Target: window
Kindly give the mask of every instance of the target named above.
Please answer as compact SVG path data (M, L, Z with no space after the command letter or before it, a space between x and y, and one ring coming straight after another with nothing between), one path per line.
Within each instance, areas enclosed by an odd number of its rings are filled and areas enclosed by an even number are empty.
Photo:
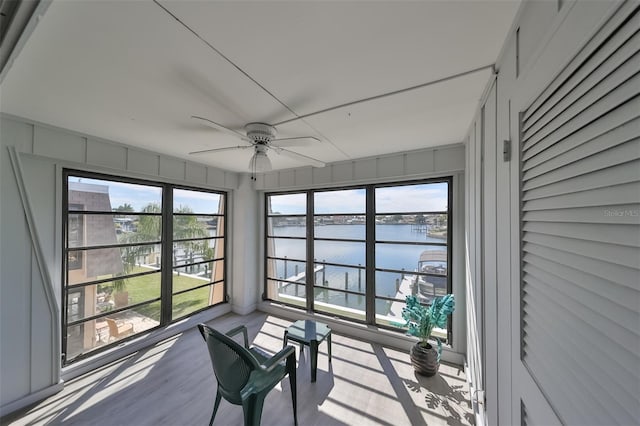
M306 307L306 280L307 236L306 223L307 197L305 193L293 193L291 194L273 195L267 197L268 208L267 227L268 233L266 254L266 293L268 298L283 301L288 304Z
M81 172L65 171L64 251L65 255L63 297L65 305L63 323L63 348L65 365L127 338L169 323L224 301L225 270L224 261L225 194L135 180L131 180Z
M208 193L183 189L173 189L173 258L172 319L181 318L211 305L217 301L222 301L224 296L224 197L218 193Z
M451 178L399 184L371 185L339 189L308 190L303 192L266 194L266 298L321 313L394 329L405 325L400 314L407 295L414 294L427 306L434 298L451 292L451 277L449 271L451 259L449 223L451 216ZM440 337L447 338L447 330L440 330Z

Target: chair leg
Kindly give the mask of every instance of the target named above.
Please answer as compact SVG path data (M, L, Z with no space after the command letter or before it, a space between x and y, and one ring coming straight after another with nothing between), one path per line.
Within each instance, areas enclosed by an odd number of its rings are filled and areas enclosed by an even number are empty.
M245 400L243 400L244 422L245 426L259 426L261 421L261 417L263 409L264 401L266 394L259 393L250 396Z
M296 372L296 365L295 354L291 354L293 355L288 356L286 362L286 366L289 377L292 399L293 410L294 418L294 425L296 426L298 425L297 414L297 395Z
M219 390L218 390L216 394L216 398L215 400L213 412L210 421L209 426L212 426L218 409L220 404L221 398L221 394Z

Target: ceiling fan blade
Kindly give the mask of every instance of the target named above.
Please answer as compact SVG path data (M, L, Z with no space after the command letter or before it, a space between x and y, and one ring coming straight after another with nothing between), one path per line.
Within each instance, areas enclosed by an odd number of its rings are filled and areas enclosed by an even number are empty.
M315 142L320 142L320 139L312 136L307 136L303 137L297 137L277 139L272 140L270 144L273 146L278 147L303 146L306 146L314 143Z
M206 153L218 152L234 150L240 149L244 149L253 148L253 146L234 146L232 147L216 148L197 151L189 152L189 155L208 154Z
M239 132L212 121L206 118L195 116L191 116L191 118L207 126L223 132L240 138L245 141L251 141L245 135Z
M315 167L324 167L326 164L323 162L318 160L293 151L288 150L284 148L277 147L273 147L274 151L279 154L296 160L305 163L307 163Z

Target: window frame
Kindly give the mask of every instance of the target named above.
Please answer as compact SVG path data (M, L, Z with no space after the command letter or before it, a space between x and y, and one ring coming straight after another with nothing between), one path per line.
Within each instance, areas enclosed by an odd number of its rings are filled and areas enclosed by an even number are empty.
M227 288L229 262L227 262L228 244L228 207L229 193L225 191L164 182L158 182L125 176L117 176L104 173L68 168L62 168L62 259L61 282L62 307L61 312L61 352L62 366L66 367L81 360L98 354L144 334L164 327L224 303L228 303ZM69 177L75 177L138 185L154 188L161 188L160 213L136 212L127 212L123 214L137 216L157 216L161 218L160 240L137 243L126 243L83 245L79 247L69 247L68 234L68 221L70 215L79 214L83 228L83 237L86 238L88 225L85 219L87 215L115 215L124 213L114 212L112 204L111 211L69 210L70 206L78 203L69 203ZM121 279L129 279L160 273L160 297L87 316L69 323L68 318L68 294L79 290L83 293L86 287L114 281L115 277L102 278L74 284L69 284L69 271L74 269L69 266L68 253L78 249L82 252L82 269L86 263L85 251L106 248L110 249L134 246L160 245L160 271L155 270L125 274ZM214 260L222 262L222 279L175 293L173 291L173 246L175 242L180 242L185 239L173 239L173 193L175 189L215 194L219 194L223 213L193 213L194 216L215 216L223 219L223 235L203 238L221 240L223 256ZM76 326L84 327L86 322L107 317L115 313L124 312L156 302L160 303L160 320L158 325L87 350L68 359L68 328ZM173 317L172 308L172 297L201 287L212 286L222 283L222 301L201 308L179 317Z
M397 214L447 214L447 242L428 244L446 247L447 270L446 283L446 293L453 293L453 251L454 211L453 176L434 178L350 185L346 186L313 188L284 191L265 191L263 243L264 247L264 271L263 300L270 301L298 309L302 306L267 297L269 280L287 281L268 276L268 262L278 256L269 256L269 238L279 238L269 234L269 220L274 217L285 216L304 216L306 220L306 237L294 237L305 242L306 270L313 271L317 262L363 270L365 278L365 320L360 320L337 313L325 313L315 308L314 291L316 287L315 278L305 280L306 311L313 314L330 315L356 323L365 324L397 332L404 332L401 328L386 325L376 321L375 302L379 299L390 299L376 295L376 272L398 272L388 268L378 268L375 263L375 252L376 244L409 244L422 245L422 242L376 240L375 218L386 213L377 213L375 203L375 189L380 188L442 183L447 183L447 211L423 212L402 212ZM365 190L365 213L315 213L314 195L319 192L338 191L360 189ZM365 216L365 240L356 240L349 238L316 238L314 228L316 217L327 216ZM333 262L322 262L313 259L315 241L331 241L362 242L365 246L365 266L340 264ZM290 194L306 194L307 198L305 214L275 215L269 213L269 197ZM449 316L446 333L447 344L453 342L453 317ZM352 294L352 291L330 288L337 291ZM419 275L430 275L421 273Z

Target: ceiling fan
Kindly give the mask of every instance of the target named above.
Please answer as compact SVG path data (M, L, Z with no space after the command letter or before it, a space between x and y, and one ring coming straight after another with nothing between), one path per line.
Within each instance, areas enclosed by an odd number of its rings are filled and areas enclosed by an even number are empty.
M203 154L233 150L242 150L253 148L254 152L249 164L249 168L254 174L272 170L272 165L267 153L270 150L276 153L316 167L324 167L325 163L321 161L287 149L284 147L299 146L303 146L311 143L320 141L317 137L310 136L276 139L277 131L275 127L266 123L254 122L246 124L244 127L245 134L229 128L205 118L196 116L192 116L191 118L205 125L234 136L249 144L243 145L194 151L189 153L191 155Z

